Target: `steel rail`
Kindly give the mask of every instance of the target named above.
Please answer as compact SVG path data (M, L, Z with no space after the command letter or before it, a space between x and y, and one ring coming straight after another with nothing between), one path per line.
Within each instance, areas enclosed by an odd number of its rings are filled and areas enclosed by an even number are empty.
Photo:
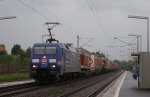
M60 96L58 97L70 97L70 96L75 94L82 90L83 90L93 85L95 85L95 84L105 80L115 74L112 74L110 75L105 76L105 78L103 78L94 82L91 83L87 85L82 86L73 90L63 94Z
M18 94L24 92L31 91L29 90L37 89L39 87L36 82L31 82L33 83L28 83L24 84L16 85L9 86L0 88L0 97L6 97Z
M49 87L58 86L72 82L80 80L84 80L90 78L88 77L83 77L85 78L81 78L73 80L65 80L61 82L57 83L58 82L48 83L42 83L42 84L37 82L25 83L26 84L12 85L4 87L1 87L0 90L0 97L7 97L15 95L19 95L24 93L27 92L31 92L38 89L49 88Z
M100 93L102 91L109 85L123 73L124 72L119 72L121 73L117 74L117 76L116 76L109 81L105 83L105 84L95 91L86 97L96 97L96 95Z

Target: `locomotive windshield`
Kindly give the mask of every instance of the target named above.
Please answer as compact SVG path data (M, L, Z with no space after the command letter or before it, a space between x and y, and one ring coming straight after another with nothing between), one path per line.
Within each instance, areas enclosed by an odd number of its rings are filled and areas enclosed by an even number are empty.
M56 47L46 47L45 52L45 54L56 54Z
M34 47L34 54L56 54L56 47Z

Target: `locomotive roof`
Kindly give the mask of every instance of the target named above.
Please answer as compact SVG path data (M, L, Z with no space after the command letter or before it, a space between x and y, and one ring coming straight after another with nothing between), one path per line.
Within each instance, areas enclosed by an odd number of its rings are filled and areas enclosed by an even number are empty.
M65 48L64 47L63 43L35 43L34 46L60 46L61 48Z
M57 46L61 48L67 49L71 51L77 52L76 49L71 45L73 44L67 43L35 43L34 46Z
M46 46L51 45L60 44L62 43L34 43L34 45L36 45L40 46L41 44L41 46L46 45Z

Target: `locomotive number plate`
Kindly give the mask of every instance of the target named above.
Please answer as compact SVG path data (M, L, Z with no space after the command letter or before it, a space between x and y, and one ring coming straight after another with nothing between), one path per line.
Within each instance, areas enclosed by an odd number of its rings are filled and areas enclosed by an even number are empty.
M42 63L46 63L47 61L47 59L42 59L41 61Z

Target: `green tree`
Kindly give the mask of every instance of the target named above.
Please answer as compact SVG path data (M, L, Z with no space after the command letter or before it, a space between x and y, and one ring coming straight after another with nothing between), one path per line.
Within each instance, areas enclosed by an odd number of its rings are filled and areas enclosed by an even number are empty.
M123 70L127 70L132 71L133 69L133 61L129 60L130 61L123 61L119 62L121 63L121 66Z
M100 51L97 51L96 54L97 55L100 57L105 57L105 58L107 57L103 54L105 53L100 53Z
M0 56L3 55L7 55L7 51L6 50L4 51L0 51Z
M14 45L11 51L12 56L15 57L14 60L14 63L29 64L29 62L30 58L29 60L31 53L31 47L29 47L25 50L23 50L19 44L14 44ZM16 59L17 57L18 59L19 57L19 60L15 60Z
M20 45L19 44L15 44L11 50L11 54L14 55L20 55L21 52L22 54L22 50Z
M23 64L24 59L26 56L26 54L24 50L22 49L21 49L19 54L20 56L21 61Z
M99 51L95 52L92 52L92 54L97 55L99 57L105 57L106 59L106 56L102 53Z
M31 52L31 48L29 46L26 51L26 57L29 58L30 58Z

